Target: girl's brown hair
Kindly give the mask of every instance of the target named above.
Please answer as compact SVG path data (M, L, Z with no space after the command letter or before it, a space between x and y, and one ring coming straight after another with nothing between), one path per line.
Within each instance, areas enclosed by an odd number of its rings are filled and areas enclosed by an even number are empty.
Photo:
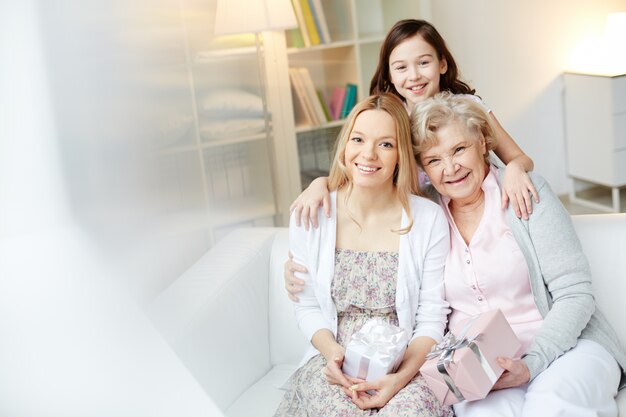
M418 35L435 49L438 55L440 61L445 59L447 66L447 71L440 76L440 91L449 91L455 94L473 94L476 92L469 85L459 79L459 72L455 61L444 40L432 24L426 21L413 19L406 19L397 22L389 31L381 47L379 57L378 65L370 84L370 94L376 94L386 92L390 92L394 94L404 101L404 99L396 90L391 81L389 62L391 53L399 44L408 39Z

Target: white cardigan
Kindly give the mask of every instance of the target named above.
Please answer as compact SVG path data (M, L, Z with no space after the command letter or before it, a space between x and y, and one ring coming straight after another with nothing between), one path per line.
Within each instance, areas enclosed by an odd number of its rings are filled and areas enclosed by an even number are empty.
M400 326L412 333L412 340L419 336L427 336L439 342L442 338L449 310L448 304L444 299L443 271L450 244L449 239L449 227L442 209L438 205L427 199L412 195L409 200L413 219L413 225L409 233L400 236L396 297L396 309ZM297 277L302 279L306 282L304 291L298 295L299 302L294 303L296 318L300 328L310 341L315 332L324 328L329 329L336 337L337 327L337 312L331 296L331 284L334 274L336 239L336 192L331 192L331 217L327 219L321 208L318 213L319 227L307 229L296 226L294 215L290 218L290 249L296 262L305 266L308 270L307 274L296 273ZM320 352L311 345L301 362L301 365ZM407 213L403 210L401 226L405 228L408 224Z

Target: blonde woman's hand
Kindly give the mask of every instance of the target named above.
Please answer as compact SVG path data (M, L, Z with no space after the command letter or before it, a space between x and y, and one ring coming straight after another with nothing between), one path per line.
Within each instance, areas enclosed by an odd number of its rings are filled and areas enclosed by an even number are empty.
M502 209L506 208L509 203L515 212L517 217L527 220L532 212L532 200L534 197L535 203L539 203L539 195L530 178L522 167L521 167L513 161L507 165L505 172L502 189Z
M287 290L287 294L290 300L297 303L300 299L296 295L302 291L303 291L305 283L304 281L296 277L295 276L294 272L306 273L307 269L303 266L293 261L293 256L291 252L289 252L289 259L285 262L284 267L284 273L285 289Z
M316 229L318 226L318 210L321 205L327 218L330 217L330 194L328 190L328 180L325 176L315 179L295 200L290 207L290 212L295 213L295 220L297 227L303 224L308 231L311 223Z
M352 400L361 410L384 407L394 395L404 387L397 374L392 373L386 375L375 381L366 381L355 384L347 388L342 388L345 394L351 397ZM371 395L367 391L375 390L375 394Z
M347 375L342 372L342 368L345 350L338 344L335 350L326 357L327 365L322 370L327 382L334 385L340 385L344 390L354 384L354 380L351 381Z

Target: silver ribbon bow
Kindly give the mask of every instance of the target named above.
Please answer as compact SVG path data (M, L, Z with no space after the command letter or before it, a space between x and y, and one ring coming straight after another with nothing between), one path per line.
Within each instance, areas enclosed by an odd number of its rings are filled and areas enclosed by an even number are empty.
M443 340L432 348L430 353L425 357L427 359L439 358L437 362L437 369L442 376L447 386L459 401L465 400L465 398L452 379L448 372L448 367L450 363L454 363L453 359L454 353L457 349L461 349L467 347L473 352L478 359L483 369L492 383L495 383L497 376L482 353L476 342L480 338L481 334L475 335L477 336L468 339L465 335L466 332L474 321L471 321L462 332L461 338L457 340L453 333L449 332L445 335Z

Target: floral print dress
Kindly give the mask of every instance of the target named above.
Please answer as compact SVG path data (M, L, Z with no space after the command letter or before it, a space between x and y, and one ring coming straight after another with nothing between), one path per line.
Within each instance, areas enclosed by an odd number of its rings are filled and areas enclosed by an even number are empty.
M381 318L391 324L399 325L395 307L396 280L398 267L398 252L368 252L345 249L335 249L335 271L331 287L331 293L338 315L337 341L341 346L345 347L353 334L370 318ZM430 390L421 376L416 377L400 391L381 409L360 410L339 387L328 383L322 371L327 362L322 355L317 355L296 371L290 380L288 389L275 415L277 417L338 417L359 416L430 417L453 417L451 408L442 406Z

